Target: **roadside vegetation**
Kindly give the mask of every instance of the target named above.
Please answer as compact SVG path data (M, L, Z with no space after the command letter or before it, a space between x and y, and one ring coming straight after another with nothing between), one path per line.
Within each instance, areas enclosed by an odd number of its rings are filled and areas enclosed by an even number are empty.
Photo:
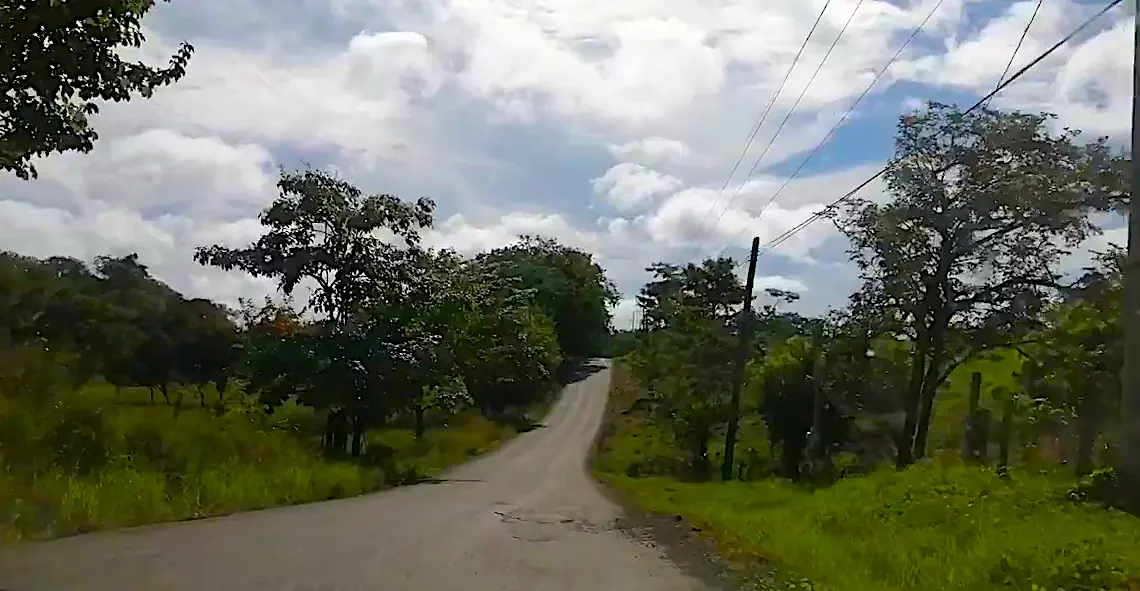
M97 257L92 265L67 257L36 258L0 253L0 531L6 539L49 536L354 495L386 486L418 482L532 427L557 391L559 370L604 344L613 290L589 255L542 238L523 238L515 245L471 257L419 247L418 232L431 222L431 202L408 204L387 196L365 196L343 181L319 171L282 172L281 197L263 213L264 235L247 248L207 246L198 251L199 261L275 279L282 297L232 309L218 302L187 298L151 276L136 254ZM308 309L295 310L289 296L299 287L312 287ZM383 231L395 233L403 245L376 237Z
M260 301L219 302L180 293L149 273L147 253L109 253L90 260L0 252L0 541L58 536L108 528L336 498L429 478L534 426L558 389L560 371L606 346L616 291L589 254L542 237L526 236L503 248L470 256L424 246L421 237L434 224L434 202L364 192L333 173L310 169L280 172L279 196L260 213L260 234L249 244L203 245L190 255L203 266L260 277L276 285L277 294ZM184 43L163 69L123 59L144 42L141 21L155 1L125 3L30 2L13 6L0 31L15 56L0 75L12 91L0 96L0 113L7 124L0 132L0 170L34 183L36 158L61 151L90 151L98 137L88 119L102 102L146 98L184 76L193 48ZM81 63L42 49L61 45L87 57Z
M732 260L722 258L683 265L657 264L639 297L642 325L613 342L627 351L615 371L609 419L594 469L628 499L653 512L677 516L714 542L744 572L771 587L852 590L954 589L1140 589L1140 520L1128 513L1140 494L1117 477L1116 467L1136 463L1135 451L1119 446L1122 348L1120 320L1121 252L1114 248L1097 254L1087 269L1063 269L1062 259L1127 202L1126 161L1098 141L1083 142L1071 131L1054 132L1048 116L981 110L965 114L948 105L932 104L900 120L895 154L886 176L889 199L853 198L828 214L852 245L849 251L865 282L846 307L817 319L786 311L798 294L764 289L749 316L739 314L745 291ZM730 397L742 318L751 329L733 461L725 465L725 442L734 410Z

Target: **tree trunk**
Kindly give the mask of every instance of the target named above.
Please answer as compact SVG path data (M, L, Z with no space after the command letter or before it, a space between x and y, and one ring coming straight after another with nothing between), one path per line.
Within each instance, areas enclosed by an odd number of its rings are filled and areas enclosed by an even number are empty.
M153 405L155 404L155 387L153 386L148 386L149 393L150 397L150 404Z
M326 418L325 447L327 453L334 453L338 454L345 452L345 423L343 411L337 410L330 410Z
M971 382L968 403L968 411L965 426L965 435L963 443L963 454L965 459L970 462L977 463L979 459L981 444L979 440L980 432L980 414L978 409L982 380L982 374L974 371L971 377Z
M165 400L167 405L171 405L171 400L169 394L169 389L168 384L164 383L159 385L160 392L161 392Z
M914 462L914 437L917 425L920 408L923 381L925 373L928 344L924 330L915 344L915 349L912 359L911 374L906 403L904 425L896 443L897 448L896 467L901 470Z
M362 454L364 439L364 435L362 427L362 421L360 416L358 413L352 415L351 423L353 440L352 441L352 449L351 453L353 458L359 458Z
M1078 476L1083 476L1093 471L1093 455L1097 434L1098 421L1093 404L1087 397L1082 397L1079 407L1077 421L1076 472Z
M707 432L696 434L694 439L692 452L693 456L692 462L693 476L695 480L703 482L711 478L711 463L708 456L708 448L709 436Z
M1000 428L999 441L999 447L998 468L1006 468L1008 464L1013 434L1013 418L1015 407L1014 393L1010 392L1008 397L1004 402L1003 414Z
M945 337L949 322L948 311L943 309L939 312L931 332L929 359L921 387L920 412L915 434L914 445L914 457L919 459L925 456L926 446L932 415L934 403L939 385L938 381L945 358Z
M798 482L801 476L800 471L800 466L806 441L804 438L796 438L791 440L785 440L782 446L781 453L781 471L783 475L794 482Z
M425 432L425 408L421 405L416 405L414 409L414 420L415 436L417 439L423 437Z

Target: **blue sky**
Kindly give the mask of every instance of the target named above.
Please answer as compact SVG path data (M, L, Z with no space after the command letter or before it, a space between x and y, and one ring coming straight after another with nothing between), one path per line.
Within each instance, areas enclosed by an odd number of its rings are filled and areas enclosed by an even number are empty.
M276 168L309 164L336 169L367 191L436 199L439 219L428 243L470 252L506 244L522 233L544 234L593 252L629 299L646 279L643 267L657 260L680 262L721 252L740 257L753 234L768 241L867 178L888 158L898 115L929 99L968 105L994 86L1036 1L944 0L925 29L811 162L790 182L787 177L843 114L937 0L866 0L755 174L744 179L858 1L834 0L725 194L718 190L825 0L632 0L616 3L557 0L177 0L160 4L147 19L148 42L139 55L162 61L182 39L197 47L186 78L149 101L107 106L95 122L103 138L91 154L52 156L40 163L41 180L28 183L0 177L0 247L38 255L61 254L89 258L101 253L135 251L166 282L192 294L230 301L271 291L267 282L196 266L189 257L195 245L218 242L240 244L257 236L256 212L273 198ZM1055 111L1061 123L1124 141L1128 130L1130 15L1114 12L996 99L994 107ZM758 284L801 291L800 310L814 314L842 302L859 281L844 255L845 241L821 221L761 259ZM1089 0L1045 0L1013 69L1046 49L1102 3ZM627 323L633 307L628 299L616 311L616 324ZM789 186L769 208L763 206L785 180ZM1121 238L1119 227L1090 246Z

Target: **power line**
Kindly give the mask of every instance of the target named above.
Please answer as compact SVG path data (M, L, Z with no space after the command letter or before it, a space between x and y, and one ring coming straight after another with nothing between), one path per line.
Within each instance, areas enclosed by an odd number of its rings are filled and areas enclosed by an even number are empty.
M1009 71L1016 58L1043 3L1043 0L1038 0L1034 10L1021 35L1002 73L997 82L1000 85Z
M1120 4L1122 0L1114 0L1036 58L1019 70L976 103L963 112L963 116L981 107L1002 90L1011 84L1050 55L1074 38L1113 8ZM811 216L767 243L764 248L765 252L778 246L812 223L825 216L829 212L886 173L889 169L889 165L880 170L847 193L829 204L822 210Z
M858 12L864 1L859 0L854 9L832 43L827 50L819 64L793 104L786 114L773 135L759 156L753 164L745 178L738 186L720 214L709 227L711 231L720 221L738 197L745 183L754 173L763 159L771 149L782 131L796 110L809 89L819 74Z
M843 124L862 100L868 95L875 85L929 21L941 6L945 0L939 0L926 16L899 47L891 58L878 72L872 81L856 99L840 119L828 132L825 136L809 153L793 172L767 201L754 218L758 219L764 212L799 174L809 162L813 159L832 136ZM728 248L727 245L718 252L718 256Z
M718 198L714 200L709 209L703 217L707 218L715 208L719 199L719 195L723 194L747 153L759 131L772 109L804 51L810 39L816 30L832 0L827 0L794 57L792 62L765 109L747 139L744 147L733 165L718 194Z

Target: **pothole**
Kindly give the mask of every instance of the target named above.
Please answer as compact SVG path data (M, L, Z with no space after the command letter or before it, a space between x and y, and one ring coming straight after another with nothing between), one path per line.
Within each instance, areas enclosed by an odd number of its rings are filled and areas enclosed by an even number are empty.
M557 514L517 514L495 511L500 517L500 521L504 523L513 537L520 540L535 542L554 542L560 532L573 531L592 533L606 529L588 521Z

